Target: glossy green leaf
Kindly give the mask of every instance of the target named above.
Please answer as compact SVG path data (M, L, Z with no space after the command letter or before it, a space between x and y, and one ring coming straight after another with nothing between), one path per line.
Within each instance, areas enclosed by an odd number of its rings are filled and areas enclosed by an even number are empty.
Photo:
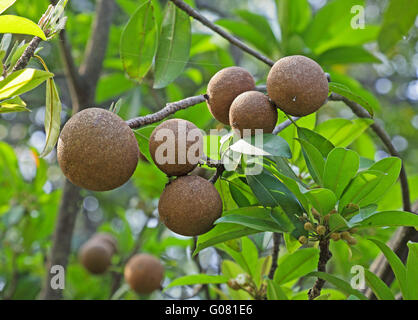
M355 102L362 106L363 108L367 110L370 115L373 116L374 112L373 108L372 107L367 100L366 100L361 96L357 95L350 90L349 88L344 85L337 83L333 82L329 82L329 90L332 92L336 93L349 99L350 100Z
M396 45L398 41L407 36L408 32L414 25L418 12L418 0L391 0L384 14L383 18L382 27L378 37L378 42L380 50L385 53L389 51Z
M330 274L323 272L312 272L306 276L315 277L317 277L323 279L328 282L332 284L337 288L349 295L352 295L356 297L361 300L368 300L367 297L357 290L353 289L349 283Z
M346 205L350 204L350 203L358 205L364 199L366 199L370 192L372 192L378 185L382 179L384 175L381 171L371 170L366 170L357 174L352 180L349 185L344 192L339 202L339 212L341 213Z
M310 143L320 151L324 158L328 157L329 152L333 150L334 149L334 145L328 140L327 139L316 132L302 127L298 127L297 130L299 138L307 141Z
M26 18L18 16L10 15L2 15L0 18L0 33L24 34L36 36L42 39L42 40L46 40L46 36L42 30L37 24Z
M49 72L44 71L30 68L26 68L12 73L0 82L0 100L6 99L22 94L35 88L45 81L53 76L53 74Z
M407 271L404 265L398 256L384 243L378 240L374 239L368 239L371 241L375 244L377 245L384 255L389 263L393 271L401 289L402 293L404 296L407 291L407 286L406 279Z
M164 290L166 290L172 287L179 286L191 285L200 284L217 284L226 283L228 280L228 278L224 276L220 275L195 274L194 274L193 275L189 275L178 278L172 281L169 285L164 288Z
M301 277L316 269L317 267L319 257L319 253L318 249L314 248L307 248L298 250L291 254L287 254L280 258L278 262L278 267L274 275L274 282L280 285L286 284L290 281Z
M360 119L351 120L339 118L335 118L323 122L317 126L316 131L320 134L326 138L337 147L347 147L360 136L361 136L366 129L374 122L372 119L358 118Z
M26 103L19 97L17 96L12 98L1 101L0 102L0 113L18 112L27 111L31 111L26 107Z
M385 227L404 226L408 226L418 228L418 215L414 214L410 212L402 211L381 211L383 212L378 212L371 214L359 222L357 222L357 226L362 227Z
M406 290L405 299L412 300L418 300L418 270L418 243L409 242L408 244L409 251L406 266L406 286L407 286Z
M183 11L177 7L172 2L168 2L162 24L155 64L154 88L163 88L176 79L182 72L188 61L189 57L191 42L191 28L189 16Z
M54 148L57 142L60 133L61 115L62 106L58 91L53 78L48 78L46 85L46 96L45 119L44 121L45 125L46 142L42 152L41 151L40 157L44 157L50 153Z
M240 152L251 155L254 154L276 156L287 158L291 158L292 154L289 146L285 139L279 136L271 134L264 134L262 135L256 135L244 138L240 140L232 146L231 147L232 150L239 152L240 148L232 147L241 141L244 141L258 149L262 149L264 153L254 153L252 148L244 149Z
M359 157L357 153L351 150L340 148L336 148L330 152L325 163L323 180L324 184L324 187L334 191L337 198L340 198L344 190L351 180L356 174L358 170L359 166Z
M323 174L325 165L325 161L322 154L317 148L307 141L302 139L298 139L302 147L302 151L309 171L314 181L321 186L323 185Z
M323 216L327 214L332 210L333 210L337 202L337 199L333 191L325 188L317 188L309 191L304 194L312 206L314 208Z
M365 279L368 286L373 292L379 300L395 300L395 298L389 287L378 277L367 269L365 269Z
M0 14L2 13L15 3L16 0L2 0L0 3Z
M351 227L350 223L345 220L340 214L331 214L331 215L328 222L331 232L342 230L346 230L350 228Z
M385 195L389 189L397 180L401 169L402 163L401 159L394 157L387 157L377 162L370 167L369 170L375 170L380 171L384 173L384 175L377 186L364 198L362 200L359 204L362 207L372 203L375 203Z
M138 8L129 20L122 33L120 45L120 53L124 68L130 78L139 81L143 79L150 69L157 51L158 37L158 30L153 11L153 5L152 1L147 1Z
M286 294L280 286L274 281L269 279L267 283L267 299L270 300L288 300L288 298Z

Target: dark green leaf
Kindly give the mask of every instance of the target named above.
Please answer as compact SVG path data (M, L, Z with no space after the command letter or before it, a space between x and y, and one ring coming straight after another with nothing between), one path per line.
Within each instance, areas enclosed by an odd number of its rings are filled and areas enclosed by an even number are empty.
M358 95L354 93L347 87L341 84L333 82L329 82L329 88L330 92L333 92L345 97L357 103L367 110L369 114L373 117L374 111L372 107L367 100L366 100L361 96Z
M328 140L326 138L315 132L306 128L300 127L297 128L299 138L307 141L310 143L320 151L324 158L328 157L329 152L333 150L334 149L334 145Z
M337 202L337 199L333 191L323 188L317 188L309 191L304 194L312 206L314 208L323 216L329 213L333 210Z
M303 154L309 171L313 179L318 185L323 186L323 176L325 161L321 153L317 148L307 141L303 139L298 139L301 145Z

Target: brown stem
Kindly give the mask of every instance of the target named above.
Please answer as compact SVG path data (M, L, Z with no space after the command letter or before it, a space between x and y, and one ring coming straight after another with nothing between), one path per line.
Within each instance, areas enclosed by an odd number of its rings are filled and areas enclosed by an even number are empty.
M332 256L331 252L329 250L329 238L326 238L322 237L319 242L319 246L320 252L318 264L318 271L321 272L326 272L326 265L329 260ZM319 296L323 287L325 283L325 280L318 278L315 282L314 286L308 291L309 300L312 300Z
M220 27L216 25L211 22L197 11L181 0L171 0L175 5L192 17L199 21L206 26L226 39L231 43L268 65L273 66L274 62L260 53L246 45L246 44L237 38L231 35Z
M201 95L197 96L189 97L188 98L172 103L168 103L164 108L159 111L155 113L140 117L128 120L126 122L130 128L135 129L139 128L145 125L151 124L162 120L180 110L186 109L190 107L206 101L206 95Z
M31 40L31 41L21 56L16 63L12 70L12 72L14 72L22 69L26 67L30 60L33 56L35 52L35 51L42 40L42 39L36 36Z

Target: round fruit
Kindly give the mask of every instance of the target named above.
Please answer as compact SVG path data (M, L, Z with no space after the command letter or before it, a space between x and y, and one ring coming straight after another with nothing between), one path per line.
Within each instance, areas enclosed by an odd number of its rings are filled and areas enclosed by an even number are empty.
M74 184L80 187L96 191L104 191L116 188L127 182L134 172L137 165L139 154L139 148L135 137L132 131L126 123L117 115L107 110L96 108L89 108L75 114L65 125L58 140L57 151L58 162L65 176Z
M272 106L267 96L261 92L253 91L248 91L239 95L233 102L229 111L230 125L234 130L238 130L241 134L241 136L258 133L256 129L262 130L262 133L271 133L274 129L278 118L278 114L276 108Z
M229 110L232 103L235 98L242 93L248 91L255 89L255 83L254 79L250 73L241 67L229 67L221 70L214 75L209 81L207 91L209 98L207 102L208 107L213 117L222 123L228 125L230 124L229 117Z
M137 254L130 259L126 265L124 270L124 274L125 280L130 286L134 291L140 294L149 294L155 290L160 288L164 273L164 269L162 265L158 259L153 256L146 254Z
M213 226L214 221L220 217L222 212L222 201L219 194L213 184L203 178L196 176L185 176L176 179L167 185L160 197L158 208L160 217L163 223L171 230L176 233L186 236L196 236L208 232Z
M282 110L286 113L295 116L306 116L318 110L325 102L328 96L328 82L327 77L320 65L311 59L304 56L296 55L282 58L275 63L268 74L267 81L267 93L271 100Z
M116 253L118 248L117 240L111 235L112 234L101 232L103 233L97 233L94 235L93 236L90 241L97 241L109 246L110 249L112 253L112 255Z
M81 263L90 273L95 274L101 274L105 272L110 265L111 261L112 251L108 245L99 241L91 239L84 244L80 249L79 254L79 259Z
M197 165L200 159L203 155L203 137L199 129L192 123L186 120L178 119L171 119L162 123L154 129L150 137L149 144L149 149L152 159L159 169L169 176L182 176L192 171Z

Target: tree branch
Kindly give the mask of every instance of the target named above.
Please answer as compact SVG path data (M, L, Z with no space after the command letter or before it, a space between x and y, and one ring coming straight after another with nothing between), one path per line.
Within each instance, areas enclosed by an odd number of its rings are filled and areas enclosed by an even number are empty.
M269 273L268 278L272 280L274 277L275 272L278 266L278 260L280 241L280 234L275 232L273 234L273 245L272 260L272 264Z
M35 51L42 40L40 37L35 36L31 41L24 51L23 53L16 63L12 70L12 72L14 72L25 68L33 56L35 52Z
M326 272L326 265L329 260L332 256L331 252L329 250L329 238L326 238L322 237L319 242L319 246L320 252L318 264L318 271L321 272ZM313 300L320 295L322 289L325 283L325 280L318 278L315 282L314 286L308 292L309 300Z
M246 45L246 44L237 38L231 35L220 27L216 25L211 22L197 11L181 0L171 0L175 5L185 12L190 16L194 18L212 30L220 35L231 43L268 65L273 66L274 62L260 53Z

